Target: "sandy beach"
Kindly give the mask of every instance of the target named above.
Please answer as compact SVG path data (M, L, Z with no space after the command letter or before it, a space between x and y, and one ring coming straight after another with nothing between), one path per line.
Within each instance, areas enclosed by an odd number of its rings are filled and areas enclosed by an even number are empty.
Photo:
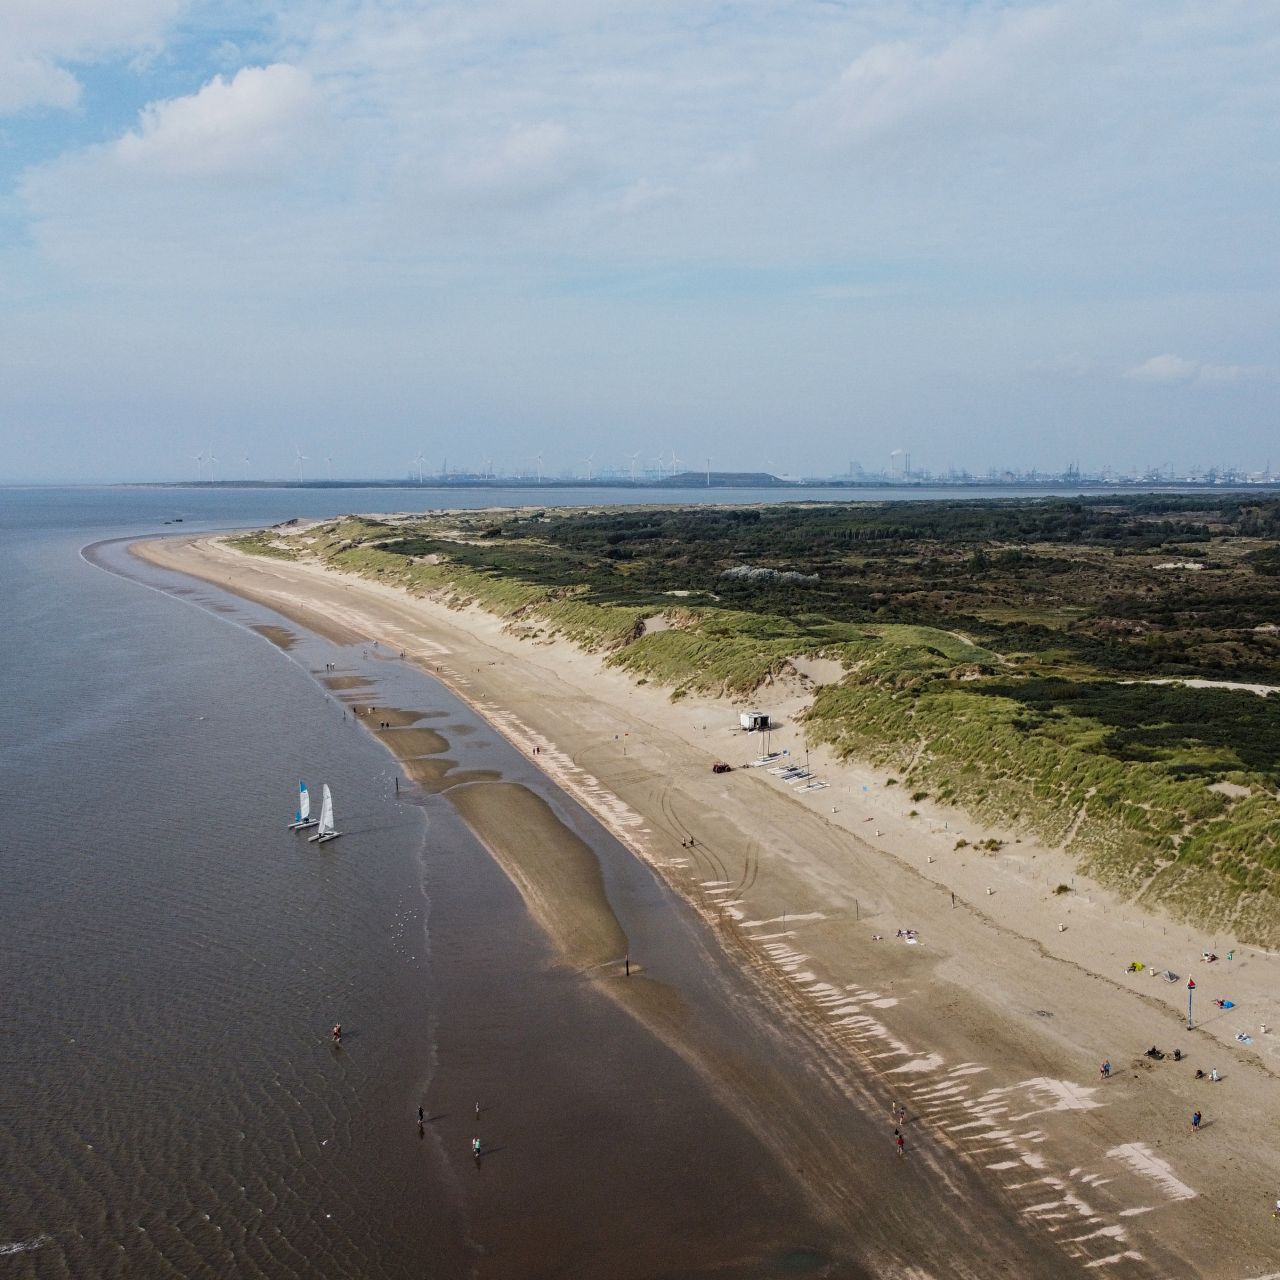
M306 564L243 555L214 538L138 542L141 557L261 602L340 643L367 643L421 665L459 694L696 907L783 1018L799 1019L829 1050L830 1071L864 1091L870 1106L898 1100L907 1108L913 1152L957 1156L1001 1204L1058 1249L1064 1274L1204 1276L1231 1280L1280 1275L1280 1228L1270 1214L1280 1190L1280 1030L1280 959L1128 906L1074 873L1067 857L1009 832L982 829L958 812L911 801L879 773L811 752L809 769L828 786L801 793L765 768L744 768L764 747L760 736L741 733L730 701L689 697L677 703L565 643L517 639L496 618ZM439 790L466 781L453 803L512 879L544 931L573 965L616 963L626 946L592 859L563 827L547 840L549 816L538 797L443 758L441 739L411 717L386 713L371 723L417 785ZM811 670L760 691L757 705L779 723L769 746L805 758L797 717L826 671ZM1187 979L1195 979L1194 1030L1187 1031ZM993 855L972 847L989 838L1005 842ZM1160 1062L1142 1056L1154 1044L1170 1055ZM734 765L733 773L711 773L717 758ZM1222 1075L1219 1083L1194 1078L1197 1069ZM1199 1133L1189 1123L1194 1109L1206 1119ZM662 1010L641 1014L659 1026Z

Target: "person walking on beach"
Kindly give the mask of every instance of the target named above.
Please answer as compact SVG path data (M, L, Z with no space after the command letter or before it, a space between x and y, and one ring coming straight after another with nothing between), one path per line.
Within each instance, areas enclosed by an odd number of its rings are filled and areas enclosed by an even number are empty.
M902 1158L905 1154L905 1139L899 1130L895 1129L895 1143L898 1156Z
M425 1118L424 1113L424 1108L420 1105L417 1112L418 1118L418 1122L420 1126L424 1123Z
M1197 1132L1200 1130L1202 1119L1202 1113L1198 1110L1194 1110L1191 1120L1193 1131Z
M477 1120L479 1119L481 1112L481 1107L478 1101L474 1105L474 1115Z
M471 1145L474 1159L479 1162L482 1152L481 1141L479 1137L473 1137Z
M1106 1060L1101 1064L1100 1071L1101 1078L1105 1079L1109 1078L1112 1069L1110 1061Z

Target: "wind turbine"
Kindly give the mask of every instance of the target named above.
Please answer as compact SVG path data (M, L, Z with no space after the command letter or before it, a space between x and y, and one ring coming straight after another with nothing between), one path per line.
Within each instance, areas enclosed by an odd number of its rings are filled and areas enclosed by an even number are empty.
M209 464L209 479L210 483L215 483L215 472L217 460L213 452L212 448L210 448L207 456L207 460Z
M640 455L640 451L635 451L630 457L630 470L632 483L636 484L636 463Z
M583 460L586 464L587 470L586 478L589 483L593 480L593 468L595 456L594 451L586 456Z
M706 460L706 483L707 487L711 487L710 474L710 465L711 459L709 456Z
M535 456L535 460L537 471L537 481L540 486L542 482L543 462L543 455L540 453Z
M671 474L673 478L679 470L681 463L676 454L674 448L671 452Z
M425 458L424 451L420 450L413 460L413 464L417 466L417 478L419 486L423 485Z
M296 459L298 467L299 480L299 484L304 483L304 465L306 458L299 447L296 447Z
M205 460L203 453L199 453L193 457L197 465L197 483L203 483L203 468Z
M653 460L656 465L657 473L657 478L660 482L663 477L663 457L661 453L653 459Z
M327 477L330 484L333 480L332 469L332 459L331 455L326 455Z

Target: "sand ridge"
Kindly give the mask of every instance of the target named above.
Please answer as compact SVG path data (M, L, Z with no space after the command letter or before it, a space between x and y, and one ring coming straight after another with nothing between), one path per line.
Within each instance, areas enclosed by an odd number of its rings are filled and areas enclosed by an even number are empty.
M707 698L676 705L564 644L531 646L506 633L500 620L301 563L258 561L211 540L145 543L140 555L259 600L304 623L319 610L350 644L377 640L438 675L534 759L692 901L743 959L830 1039L834 1050L869 1071L931 1135L982 1167L1020 1212L1062 1241L1066 1255L1106 1274L1147 1274L1159 1242L1187 1259L1186 1270L1157 1273L1245 1278L1274 1270L1276 1236L1269 1212L1280 1178L1275 1145L1258 1139L1280 1119L1273 1039L1260 1029L1274 1018L1277 959L1130 909L1073 874L1067 858L921 802L917 818L883 776L812 752L809 764L829 788L803 795L763 768L712 776L708 762L719 755L740 766L759 751L758 740L734 734L732 707ZM762 690L761 708L789 720L805 693ZM1200 982L1199 1029L1184 1031L1186 976ZM1185 1049L1189 1061L1151 1063L1140 1055L1150 1043ZM960 837L1006 841L999 857L953 848ZM1193 1080L1193 1067L1218 1067L1225 1082L1210 1087ZM799 730L783 728L771 745L802 751ZM1193 1136L1186 1118L1195 1107L1213 1122ZM1237 1001L1230 1013L1209 1003L1216 994ZM1205 948L1225 957L1210 967L1198 959ZM1116 1068L1110 1080L1097 1079L1103 1057ZM1130 958L1149 965L1140 975L1124 972ZM1178 972L1177 984L1148 974Z

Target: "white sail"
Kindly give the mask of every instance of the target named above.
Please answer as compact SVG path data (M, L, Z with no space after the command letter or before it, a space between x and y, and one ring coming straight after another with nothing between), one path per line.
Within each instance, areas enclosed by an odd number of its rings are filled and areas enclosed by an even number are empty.
M334 831L333 809L331 792L328 784L324 784L322 790L322 802L318 830L318 834L322 836L330 834Z

